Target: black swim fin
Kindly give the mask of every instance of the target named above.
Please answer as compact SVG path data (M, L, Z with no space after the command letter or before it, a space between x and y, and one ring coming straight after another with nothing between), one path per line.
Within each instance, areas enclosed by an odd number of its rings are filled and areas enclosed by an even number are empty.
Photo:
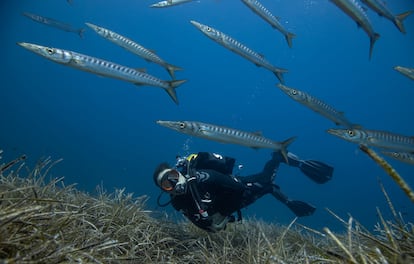
M332 178L334 168L322 162L314 160L304 160L300 162L299 167L302 172L312 180L316 182L317 183L322 184L328 181Z
M289 200L289 201L285 203L292 212L298 217L309 216L313 214L316 209L316 208L311 205L301 201L291 200Z
M295 215L299 217L312 215L316 209L316 208L304 202L295 200L290 200L286 195L282 193L278 185L273 184L273 190L271 194L277 199L287 206Z

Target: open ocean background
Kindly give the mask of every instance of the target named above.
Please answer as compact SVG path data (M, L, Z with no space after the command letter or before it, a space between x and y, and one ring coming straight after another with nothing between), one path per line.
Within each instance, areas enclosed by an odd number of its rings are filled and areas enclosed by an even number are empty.
M155 120L192 120L227 126L248 131L262 131L264 136L279 141L298 136L288 150L302 157L321 160L335 167L333 180L323 185L314 184L297 169L281 164L276 182L290 198L309 202L318 208L313 216L299 219L299 223L318 229L326 226L334 230L342 230L342 225L323 208L328 208L346 220L350 214L370 230L377 222L376 206L388 220L391 216L378 182L383 183L394 205L407 221L414 221L414 207L408 198L383 170L353 144L327 134L326 130L335 126L332 122L292 100L274 86L279 82L272 73L253 64L212 41L190 24L189 20L195 20L224 32L265 56L272 64L290 70L284 75L286 85L308 92L345 113L350 120L368 129L378 129L414 136L413 108L414 82L392 69L397 65L414 68L414 13L404 21L407 34L403 36L390 21L368 9L368 15L375 29L381 36L374 46L372 59L368 60L369 38L349 17L328 0L261 0L262 4L281 20L286 29L298 35L293 40L293 48L289 48L282 34L273 29L239 0L203 0L163 9L148 8L155 0L75 0L70 4L64 0L1 1L2 57L0 99L0 149L4 150L2 163L24 154L28 155L27 164L32 167L40 157L50 156L54 159L64 158L52 171L52 177L65 176L65 184L77 183L78 189L93 193L100 184L109 192L122 187L138 196L147 195L149 210L173 212L171 208L157 208L156 201L159 191L152 181L153 170L162 161L175 162L175 156L201 151L210 151L233 157L245 167L239 174L245 175L259 171L270 156L271 150L256 150L234 145L227 145L187 136L156 125ZM24 11L63 21L75 27L86 27L84 23L89 22L112 30L156 51L161 58L185 69L176 73L176 78L189 80L176 90L181 105L176 105L162 89L147 86L139 87L121 81L98 76L53 63L18 46L15 42L27 42L70 50L111 61L134 68L146 68L147 72L162 79L170 79L165 69L153 63L149 63L106 40L87 28L83 39L77 35L39 24L21 15ZM294 217L290 210L268 195L243 211L244 216L252 216L274 223L289 224ZM410 185L414 188L414 167L387 158ZM386 3L395 14L414 9L414 1L397 0Z

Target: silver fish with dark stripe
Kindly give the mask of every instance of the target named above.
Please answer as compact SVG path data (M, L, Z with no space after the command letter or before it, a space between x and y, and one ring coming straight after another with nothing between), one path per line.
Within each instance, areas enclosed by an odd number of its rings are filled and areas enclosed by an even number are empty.
M312 110L333 121L336 125L340 125L346 128L350 128L359 127L358 125L354 124L347 120L343 112L337 111L336 109L315 97L308 94L302 91L292 88L286 86L281 84L276 85L286 94L291 98L296 101L304 105Z
M244 45L233 38L229 36L218 30L211 27L192 20L191 23L198 29L211 39L228 49L239 55L252 62L257 66L266 68L274 73L281 83L285 83L284 82L282 74L288 71L285 69L276 67L269 63L263 56Z
M97 34L123 48L134 54L135 54L150 62L155 63L165 68L173 79L175 79L175 75L174 72L178 70L182 70L181 68L168 63L162 59L153 52L149 50L137 43L132 40L121 35L115 32L105 28L89 23L84 23L89 27L94 30Z
M81 37L83 37L83 34L85 30L84 28L78 28L80 29L74 28L68 24L51 18L45 17L31 13L27 12L24 12L23 15L31 19L36 22L49 26L68 32L72 32L77 34Z
M251 10L263 19L272 26L272 28L276 29L282 33L284 35L289 47L292 47L292 40L295 36L296 35L290 32L289 32L282 26L277 17L276 17L265 7L258 1L256 0L242 0L242 2L248 6Z
M363 9L359 3L355 0L329 0L336 5L345 13L354 20L357 24L359 26L366 32L370 39L369 59L371 59L372 55L373 47L376 40L381 36L375 32L368 17Z
M292 137L282 142L273 141L262 136L261 133L257 133L247 132L227 127L193 121L163 121L159 120L155 122L160 125L177 131L189 135L224 143L230 143L250 147L255 149L262 148L271 149L277 151L281 151L287 161L287 147L294 141L296 137Z
M75 68L84 71L96 74L102 76L109 77L132 83L136 85L145 85L163 88L166 91L176 104L178 104L178 100L175 89L186 80L165 81L143 72L108 61L75 52L62 49L47 47L35 44L20 42L18 45L54 62Z
M357 129L329 129L327 132L338 137L351 142L379 148L402 152L414 152L414 137L406 136L401 135L385 131L377 130L367 130Z

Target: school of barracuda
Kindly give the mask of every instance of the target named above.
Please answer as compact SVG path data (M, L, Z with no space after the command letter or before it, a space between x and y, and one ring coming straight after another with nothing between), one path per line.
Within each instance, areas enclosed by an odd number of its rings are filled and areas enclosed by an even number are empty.
M401 135L395 132L363 128L363 125L354 123L345 118L344 113L314 96L304 91L284 85L283 74L289 70L271 64L261 53L254 51L229 35L211 26L192 20L188 21L212 40L256 65L272 72L280 82L277 87L292 99L330 120L340 128L327 129L328 133L350 142L361 145L379 148L382 153L390 157L409 164L414 164L414 137ZM87 26L105 39L148 61L159 65L167 70L172 80L163 80L142 71L73 51L26 42L18 42L20 46L54 62L98 75L136 84L163 88L178 106L178 97L175 89L187 80L175 80L175 72L183 69L162 59L148 48L142 46L133 40L116 32L91 23L86 21ZM259 132L249 132L219 125L205 123L197 121L165 121L157 120L157 124L189 135L219 142L236 144L253 148L268 148L281 151L286 155L288 145L294 141L295 136L280 142L264 138ZM344 13L350 17L369 36L369 60L372 56L374 45L380 37L370 21L363 4L394 24L402 34L407 33L403 22L413 11L408 11L395 15L382 0L329 0ZM258 0L241 0L251 11L270 25L284 36L289 47L292 47L292 40L297 36L283 27L278 18ZM75 33L83 38L85 29L73 27L69 24L28 12L22 14L36 22L62 30ZM164 0L150 5L149 8L165 8L195 2L191 0ZM392 68L414 81L414 69L406 66L397 65ZM67 0L69 4L73 5L73 0Z

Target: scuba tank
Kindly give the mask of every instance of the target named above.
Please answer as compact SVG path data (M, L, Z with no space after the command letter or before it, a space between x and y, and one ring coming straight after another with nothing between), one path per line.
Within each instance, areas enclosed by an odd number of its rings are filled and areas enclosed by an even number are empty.
M177 161L175 166L177 170L179 170L185 176L188 172L188 168L192 167L191 168L196 170L211 169L226 175L232 175L235 162L234 158L223 156L215 153L205 152L200 152L197 154L191 154L186 157L177 157Z

